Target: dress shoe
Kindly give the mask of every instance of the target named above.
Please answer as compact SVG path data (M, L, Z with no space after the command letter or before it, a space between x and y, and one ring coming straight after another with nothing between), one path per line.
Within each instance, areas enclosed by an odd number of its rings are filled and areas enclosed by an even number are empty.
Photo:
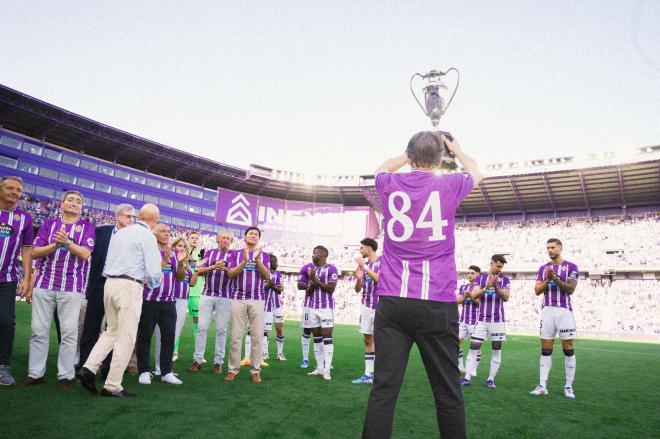
M63 379L59 380L58 385L59 388L65 390L70 390L73 384L71 380L64 378L66 379Z
M81 385L92 394L98 394L98 391L95 385L96 375L88 369L83 366L78 372L77 376L80 381Z
M230 371L224 379L226 381L234 381L236 377L237 374Z
M194 361L188 371L194 373L199 372L202 368L202 364Z
M251 381L255 383L261 383L261 381L260 374L256 373L255 373L251 375Z
M214 364L214 373L218 375L220 375L222 372L222 366L219 364Z
M111 392L104 388L101 391L101 396L110 397L114 397L122 399L133 398L137 396L138 395L134 393L130 393L123 389L120 391L115 392Z
M28 376L21 381L16 385L21 386L29 386L34 385L41 384L45 383L43 377L37 378L36 379Z

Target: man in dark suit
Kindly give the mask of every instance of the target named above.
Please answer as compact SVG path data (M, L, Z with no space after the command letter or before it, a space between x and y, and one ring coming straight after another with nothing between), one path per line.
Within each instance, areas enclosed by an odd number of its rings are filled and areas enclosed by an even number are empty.
M82 334L80 342L80 365L85 364L91 351L99 338L101 327L105 312L104 307L104 289L106 278L102 276L111 237L118 231L133 224L136 218L135 209L129 204L119 204L116 209L116 225L105 225L97 226L95 230L96 236L96 244L91 255L92 259L86 292L87 306ZM106 376L110 365L110 354L102 366L101 371L102 376Z

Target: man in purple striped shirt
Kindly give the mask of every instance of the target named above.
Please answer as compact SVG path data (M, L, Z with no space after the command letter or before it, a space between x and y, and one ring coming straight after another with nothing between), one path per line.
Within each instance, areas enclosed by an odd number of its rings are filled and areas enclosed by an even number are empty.
M313 253L312 260L315 266L309 270L309 284L306 295L310 296L309 311L304 317L305 321L304 325L311 328L314 339L314 351L317 367L309 375L320 375L326 380L331 380L331 372L334 349L332 335L334 324L334 299L333 295L338 278L337 268L332 264L326 263L329 253L326 247L317 246Z
M402 384L411 348L416 344L425 363L435 399L438 428L443 438L465 438L464 402L460 387L460 376L456 360L458 356L458 310L456 304L456 282L454 224L455 213L460 203L483 178L475 161L463 153L457 144L436 132L420 132L411 138L404 153L386 161L376 171L376 190L383 206L384 226L384 240L378 288L379 300L374 323L375 343L380 351L375 363L374 382L369 399L363 433L364 438L389 438L391 434L396 400ZM449 150L464 167L465 172L442 175L435 174L442 163L445 149ZM412 172L394 173L406 165L411 165Z
M361 312L359 322L359 330L363 335L365 347L364 360L365 358L365 371L363 375L352 382L354 384L372 384L375 358L374 327L375 310L378 302L377 285L379 280L380 260L377 254L378 244L373 238L364 238L360 243L360 253L361 257L356 259L357 266L355 273L356 280L355 285L355 292L362 294L361 301Z
M229 365L229 372L224 380L233 382L240 369L242 344L245 327L247 322L251 333L260 334L263 330L263 319L265 295L264 287L265 281L270 280L269 259L269 254L262 251L258 246L261 235L261 231L256 227L248 227L244 233L245 248L235 251L228 265L229 271L229 276L232 281L231 298L231 331ZM262 337L257 337L252 342L250 357L251 365L251 380L255 383L261 383L260 370L262 351Z
M174 348L177 313L174 292L175 282L184 280L188 263L188 255L186 251L174 253L170 245L170 230L168 226L162 223L156 225L153 230L161 255L161 267L163 275L163 282L158 286L144 286L142 309L137 331L136 350L138 364L140 384L151 384L152 375L150 371L149 357L151 345L151 341L156 325L161 329L161 349L160 353L161 381L178 385L183 383L175 375L172 370L172 361Z
M207 250L204 255L205 263L197 265L195 269L197 274L206 278L199 304L199 314L198 327L195 339L195 350L192 364L188 371L194 373L201 370L206 347L207 334L214 312L216 316L215 351L214 358L214 374L221 375L225 356L227 328L231 313L231 303L230 298L231 286L228 271L230 261L234 259L233 252L230 248L234 237L229 231L220 231L216 237L218 248Z
M303 331L301 340L303 361L300 366L302 368L307 368L309 365L309 352L310 340L312 333L311 327L306 326L306 321L309 314L309 305L311 298L310 296L306 294L309 284L309 272L315 266L311 261L301 267L298 277L297 286L298 290L305 292L302 311L301 326ZM316 251L318 247L315 247L312 251Z
M32 299L32 335L30 340L28 376L20 383L24 385L42 384L48 354L50 325L56 308L60 323L61 339L58 356L58 373L59 387L63 389L71 388L75 374L74 364L77 347L79 316L87 281L91 253L95 245L95 228L91 222L82 218L83 195L76 191L66 191L63 196L60 208L62 215L56 218L47 219L38 230L32 253L34 259L44 258L36 275Z
M6 176L1 179L0 184L0 385L9 386L15 386L15 380L11 373L10 366L15 330L15 307L17 290L23 298L31 293L31 268L32 264L31 251L33 240L33 228L31 215L21 209L18 205L23 189L23 183L20 177Z
M504 303L509 300L510 292L510 279L500 273L507 262L504 256L496 254L491 257L489 272L480 274L475 281L475 285L472 291L471 298L480 300L479 316L475 330L471 338L471 344L468 356L465 377L460 384L464 386L470 385L470 377L476 373L477 359L482 343L487 339L492 340L492 354L490 366L490 373L486 383L488 389L496 389L494 380L500 366L502 342L506 340Z
M273 320L275 325L276 333L277 360L281 361L286 361L283 351L284 345L284 315L282 307L281 295L283 291L282 280L282 273L278 271L277 272L278 262L276 255L271 255L270 263L271 273L271 280L267 282L267 287L272 291L272 306Z
M563 248L561 241L556 238L552 238L547 241L547 250L550 261L539 268L534 291L537 296L543 294L540 328L541 348L540 371L540 384L529 394L536 395L547 395L546 383L551 367L554 340L558 332L564 353L566 381L564 395L570 399L576 399L572 387L576 365L576 361L574 353L574 339L576 335L575 323L572 312L571 297L577 285L579 274L577 265L565 260L560 256Z
M473 299L472 294L475 285L475 281L477 277L481 272L480 268L475 265L471 265L468 269L468 283L461 285L457 297L457 303L462 306L459 321L459 348L465 338L472 335L476 327L480 303L480 299ZM464 372L465 368L463 364L463 352L460 348L458 363L460 372ZM480 360L477 356L477 362Z

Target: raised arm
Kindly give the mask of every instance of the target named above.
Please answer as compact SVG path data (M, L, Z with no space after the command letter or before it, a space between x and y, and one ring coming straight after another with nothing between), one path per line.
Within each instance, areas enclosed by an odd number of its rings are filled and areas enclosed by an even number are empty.
M385 161L374 173L375 176L383 172L387 173L391 173L395 172L404 166L410 163L409 159L406 153L401 154Z
M483 175L479 169L476 161L464 153L461 149L458 143L455 139L451 141L444 136L442 136L443 141L449 150L449 151L453 153L456 158L463 167L465 171L471 175L475 186L479 185L483 179Z

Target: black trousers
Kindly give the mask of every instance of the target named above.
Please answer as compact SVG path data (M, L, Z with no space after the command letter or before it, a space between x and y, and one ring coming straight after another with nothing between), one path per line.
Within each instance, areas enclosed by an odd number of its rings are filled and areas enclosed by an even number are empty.
M446 303L385 296L381 295L375 316L375 344L377 351L374 374L374 382L368 403L364 428L362 438L386 439L391 437L395 405L404 376L413 342L418 346L434 396L439 430L441 438L466 438L464 405L457 362L459 349L458 338L458 310L455 303Z
M15 331L15 307L17 291L17 282L0 282L0 365L10 365L10 359L12 354Z
M161 348L160 363L162 376L172 372L172 361L175 341L176 311L176 307L175 302L165 302L143 301L142 310L138 327L136 344L137 348L136 352L137 356L139 373L150 372L149 358L151 345L151 341L156 325L159 326L161 333Z
M99 338L102 324L105 312L104 307L104 288L105 282L103 281L88 289L87 296L88 301L83 325L83 329L80 340L80 366L85 364L92 350ZM101 365L101 375L107 375L112 357L111 352Z

